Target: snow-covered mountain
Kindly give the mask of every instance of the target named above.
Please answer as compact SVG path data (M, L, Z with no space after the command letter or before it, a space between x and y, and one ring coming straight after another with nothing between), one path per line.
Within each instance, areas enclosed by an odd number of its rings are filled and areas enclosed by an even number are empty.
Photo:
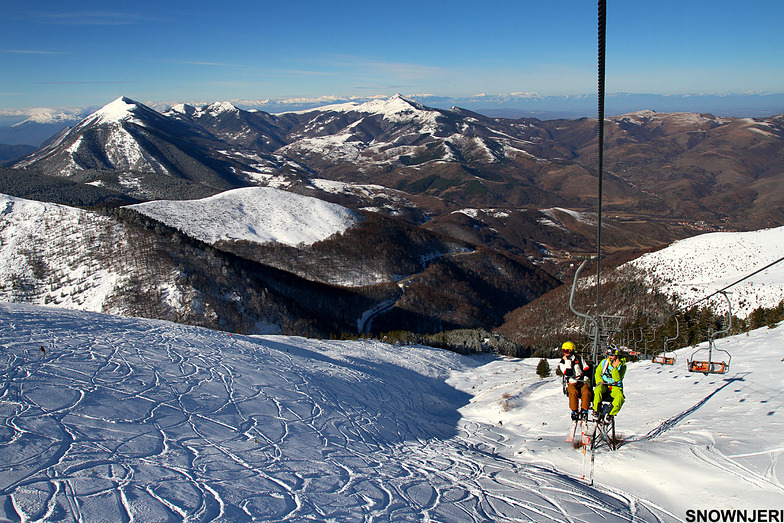
M314 198L272 188L253 187L227 191L201 200L155 201L127 206L177 229L192 237L211 244L221 240L243 240L258 243L274 242L294 246L301 244L308 245L345 230L361 219L360 215L344 207Z
M30 145L37 147L41 145L58 133L78 123L90 113L78 111L73 112L51 111L39 111L22 121L9 126L0 126L0 144Z
M246 161L239 162L221 153L221 142L180 121L167 117L140 103L121 97L90 115L68 131L29 157L15 164L15 168L56 176L65 176L82 182L101 185L143 198L152 198L161 193L181 196L187 194L189 186L199 185L203 191L217 192L249 184L242 172L248 169Z
M198 324L261 332L281 332L289 319L285 301L267 293L267 286L254 275L226 267L227 262L186 245L178 245L165 235L155 236L138 227L105 215L81 209L0 195L0 299L72 309L162 318ZM209 275L221 271L220 279Z
M722 321L727 309L727 300L716 291L726 290L734 315L755 325L784 302L784 227L748 232L722 233L707 233L676 242L657 251L644 254L615 268L609 263L604 263L600 299L602 314L622 318L620 327L627 329L616 334L616 342L657 352L662 350L664 339L680 335L682 341L695 343L707 335L706 327L698 325L695 315L680 315L679 328L672 316L676 313L685 313L693 306L708 309ZM583 319L574 315L569 306L572 285L567 284L508 314L499 331L509 338L548 349L559 339L584 330ZM573 296L577 310L593 312L597 301L596 274L588 269ZM549 213L558 220L556 226L570 219L583 220L587 217L552 208Z
M774 263L784 257L784 227L742 233L709 233L678 241L663 249L643 256L629 263L645 271L649 281L673 297L677 297L681 306L687 307L726 287L733 314L745 319L757 307L775 308L784 298L784 262ZM719 311L727 311L727 301L721 296L715 296L709 305ZM744 278L771 264L774 264L747 279Z
M64 175L71 176L78 170L97 167L154 172L162 168L161 162L147 154L130 127L154 128L159 127L164 123L164 119L156 112L127 98L118 98L87 117L57 141L18 165L23 168L56 155L62 156L61 170ZM106 156L96 163L84 157L89 154L94 156L97 151L90 148L104 151ZM65 146L68 154L63 155L60 150ZM101 133L97 140L91 135Z
M246 147L261 153L292 159L312 168L318 165L324 167L347 161L353 162L362 171L384 169L391 164L429 161L497 163L510 154L520 154L527 142L512 132L492 132L484 129L491 124L502 127L507 125L467 111L435 109L396 95L388 99L336 104L295 112L276 115L241 110L228 103L216 103L200 108L184 105L174 106L164 115L194 125L234 146ZM506 152L501 142L515 145ZM465 136L476 132L477 136Z
M355 162L363 169L371 169L391 163L401 163L405 165L416 165L428 162L466 162L479 165L498 163L518 155L535 158L527 149L536 150L527 131L533 130L522 124L511 131L509 124L456 108L449 110L430 108L397 95L385 100L374 100L363 103L349 103L323 107L298 113L307 119L306 124L291 130L288 144L281 152L304 161L316 154L324 155L335 161L340 159Z
M184 240L183 232L161 231L155 234L139 225L137 214L125 219L66 206L0 195L0 300L53 306L70 309L159 318L243 332L264 333L354 330L358 319L377 302L336 288L315 284L287 272L248 262L214 249L205 249L202 243ZM182 203L200 207L196 214L176 213L178 202L151 202L146 211L165 220L171 218L171 227L182 227L184 233L202 241L240 239L257 242L293 242L297 245L343 231L359 218L347 209L312 198L266 188L239 189L209 200ZM388 292L380 291L376 300L382 301L398 292L396 284Z
M0 303L0 374L4 379L0 395L0 517L18 521L396 521L676 522L721 511L750 518L776 511L784 493L780 439L784 399L775 387L782 365L769 349L784 344L781 326L717 342L734 356L729 374L720 377L686 373L685 361L694 348L679 349L675 366L630 362L625 380L627 400L615 423L623 444L615 451L598 447L594 462L563 440L571 423L559 377L540 379L535 372L537 360L461 355L420 346L393 346L377 342L322 341L280 336L246 337L164 322ZM594 485L587 479L593 465Z

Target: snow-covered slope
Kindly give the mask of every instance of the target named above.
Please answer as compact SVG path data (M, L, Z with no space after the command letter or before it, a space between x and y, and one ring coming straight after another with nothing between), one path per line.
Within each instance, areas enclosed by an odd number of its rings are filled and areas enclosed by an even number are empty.
M128 206L144 214L182 231L190 236L211 244L221 240L245 240L258 243L277 242L290 245L311 244L343 231L359 220L360 216L347 208L318 199L268 187L252 187L227 191L214 196L198 200L154 201Z
M166 237L149 235L139 228L102 214L57 204L27 200L0 194L0 301L18 302L116 314L149 316L186 322L217 321L233 329L261 333L281 332L277 315L281 302L257 298L265 291L262 283L249 284L247 274L237 275L231 267L219 270L229 283L214 285L213 258L200 249L168 250L171 243ZM190 279L195 272L200 278Z
M424 347L395 347L376 342L321 341L279 336L245 337L162 322L0 303L0 377L0 417L0 517L26 521L571 521L683 521L689 510L775 510L784 493L781 440L784 399L777 386L784 363L770 349L784 345L784 329L766 329L717 342L734 354L731 372L719 378L685 373L685 356L693 349L681 349L675 367L630 363L626 379L627 402L616 421L625 441L618 451L597 450L594 487L581 478L588 466L582 452L563 442L569 424L566 401L557 378L538 379L535 361L483 356L468 357Z
M14 300L101 312L106 300L125 279L120 268L111 267L109 252L127 251L127 240L122 228L105 216L66 206L23 199L0 194L0 294L4 300ZM95 247L99 238L103 243L103 247Z
M596 450L595 479L607 490L624 492L632 498L639 497L685 520L688 510L746 510L779 508L777 501L784 499L784 448L780 435L784 429L784 398L779 391L780 375L784 369L781 347L784 343L784 331L780 325L775 329L763 328L747 334L718 340L715 346L732 354L730 369L726 375L707 375L688 373L686 360L697 350L704 356L707 344L676 350L676 363L671 366L647 362L630 363L624 381L625 403L617 418L616 429L623 443L617 451ZM484 368L484 375L465 373L459 388L479 391L469 406L461 410L465 421L494 421L507 430L504 439L488 432L502 450L515 452L518 459L579 477L590 468L581 451L572 449L563 441L568 428L568 402L561 389L560 378L552 377L539 382L529 377L538 361L531 359L516 365L502 359Z
M653 281L661 282L664 292L680 297L682 306L687 306L736 282L784 256L784 227L741 233L710 233L678 241L666 248L643 256L629 263L645 270ZM738 317L745 317L758 307L774 307L784 299L784 262L781 262L728 289L733 311ZM726 301L718 295L709 305L726 312Z

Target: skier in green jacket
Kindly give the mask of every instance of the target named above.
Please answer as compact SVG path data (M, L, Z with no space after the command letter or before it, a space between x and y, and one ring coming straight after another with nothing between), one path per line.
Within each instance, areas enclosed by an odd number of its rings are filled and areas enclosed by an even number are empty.
M595 381L593 409L598 415L604 393L609 392L612 400L612 408L609 413L610 417L618 414L625 400L622 382L626 372L626 361L622 358L619 350L614 347L610 347L606 353L606 358L602 360L596 368L595 375Z

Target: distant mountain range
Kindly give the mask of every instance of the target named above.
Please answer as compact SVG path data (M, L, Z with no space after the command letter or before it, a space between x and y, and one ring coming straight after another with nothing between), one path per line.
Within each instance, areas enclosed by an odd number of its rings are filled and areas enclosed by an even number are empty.
M405 212L444 219L443 209L498 207L508 209L558 207L592 209L596 199L596 120L552 120L491 118L463 109L434 109L396 95L390 99L332 105L306 111L277 114L242 110L223 102L197 108L180 104L162 113L123 97L96 112L13 167L106 187L139 199L173 199L207 195L242 186L265 185L323 194L315 179L385 187L418 198ZM782 191L784 116L761 118L727 118L704 114L643 111L607 119L606 129L605 205L646 245L687 235L674 224L704 222L711 226L745 229L783 223ZM661 238L661 231L639 229L641 216L651 223L665 223L673 231ZM399 198L392 212L404 212Z
M220 264L251 263L242 270L261 278L264 300L254 295L254 303L275 303L278 328L355 329L437 331L444 328L491 327L502 323L505 315L568 280L577 254L595 252L598 175L596 171L597 120L588 118L555 120L495 118L457 107L438 109L398 95L388 99L344 103L282 114L243 110L224 102L197 107L181 103L161 112L128 98L119 98L51 138L39 149L0 173L0 188L9 195L98 208L136 203L146 229L158 231L155 220L180 232L229 257ZM619 263L679 239L710 230L748 230L784 224L784 116L736 119L708 114L637 111L605 120L604 221L603 252ZM178 200L205 199L257 187L294 194L322 204L336 205L357 217L354 225L297 245L252 234L200 237L185 226L200 221L219 227L219 222L201 206L189 216ZM233 198L208 200L222 206L283 212L272 191L251 201ZM153 200L168 200L166 215L149 213ZM139 222L123 209L118 219ZM257 230L265 220L258 218L246 226ZM192 261L180 263L188 275ZM317 227L306 219L299 227ZM181 256L169 251L166 260Z
M87 116L89 112L64 113L60 112L46 112L33 115L21 121L5 125L0 125L0 144L11 145L25 145L38 147L60 131L76 124Z
M678 112L710 113L722 116L747 117L765 117L784 113L784 93L728 94L691 94L669 95L622 93L613 93L606 96L606 115L620 115L645 109L663 113ZM535 93L510 93L506 94L479 94L467 97L451 97L428 94L412 94L405 97L430 107L448 109L455 106L471 110L487 116L505 118L572 119L597 116L597 98L595 94L563 96L542 96ZM76 123L94 111L96 107L80 109L69 108L65 110L37 109L27 116L17 114L4 116L0 110L0 144L39 146L57 132ZM234 100L232 104L241 109L278 113L307 110L340 103L362 103L382 98L378 97L325 97ZM176 103L147 103L159 112L166 112Z
M561 96L543 96L536 93L523 92L503 94L479 94L467 97L449 97L430 94L412 94L405 97L431 107L447 109L455 106L469 109L487 116L508 118L571 119L597 116L597 94ZM724 116L747 117L762 117L784 113L784 93L728 94L678 94L668 95L629 93L611 93L606 96L605 107L607 115L619 115L644 109L654 110L658 112L706 112ZM342 98L334 97L251 100L239 100L232 102L239 107L276 113L311 109L329 104L352 102L364 103L375 98ZM166 111L167 106L155 107Z

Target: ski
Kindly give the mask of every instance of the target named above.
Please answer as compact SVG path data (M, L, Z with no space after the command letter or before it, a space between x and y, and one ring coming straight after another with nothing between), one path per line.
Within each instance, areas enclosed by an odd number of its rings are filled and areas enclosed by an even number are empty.
M570 429L567 434L565 441L566 442L570 443L574 442L577 427L578 421L579 420L574 420Z
M590 423L585 421L581 435L581 442L584 447L588 447L591 443L591 436L589 435L589 431L588 429L590 425Z
M588 480L590 485L593 485L593 479L595 458L596 434L600 420L596 419L585 423L582 436L583 463L581 480ZM587 471L589 465L590 463L590 469Z
M596 442L595 437L592 440L590 448L591 448L590 466L589 477L589 485L592 486L594 485L594 480L595 458L595 452Z

